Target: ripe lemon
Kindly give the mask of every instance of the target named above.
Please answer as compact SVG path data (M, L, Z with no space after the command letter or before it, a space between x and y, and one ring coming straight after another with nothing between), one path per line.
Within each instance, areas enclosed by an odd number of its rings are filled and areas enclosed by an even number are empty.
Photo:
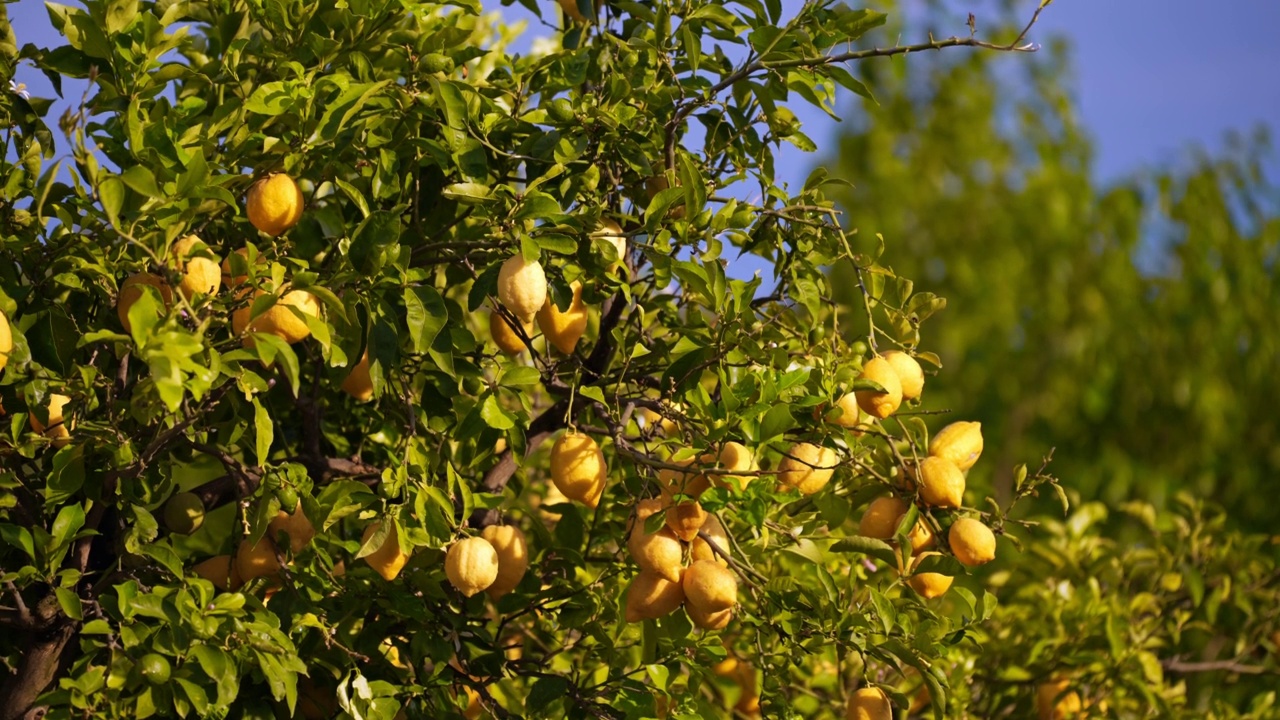
M899 518L908 510L908 503L901 498L882 496L872 501L864 512L859 524L859 534L866 537L888 540L894 537Z
M892 720L893 716L891 703L884 691L877 687L865 687L856 691L848 698L845 716L847 720Z
M138 666L139 674L149 683L155 685L163 685L169 681L171 673L171 665L165 657L156 653L148 653L139 660Z
M734 441L729 441L722 446L718 458L719 467L726 470L748 472L753 472L758 469L753 452L742 444ZM738 475L718 474L711 477L716 486L732 490L744 490L754 477L750 475Z
M912 400L918 398L922 393L925 382L923 370L914 357L899 351L890 351L885 353L883 357L895 371L899 379L903 400Z
M186 535L193 533L202 525L205 513L204 505L198 496L190 492L181 492L172 496L166 503L164 510L164 517L166 526L171 532Z
M929 454L936 457L946 458L962 471L968 471L978 461L983 449L983 440L981 432L981 424L977 422L959 421L945 427L930 441Z
M368 351L366 350L361 359L352 369L341 385L341 389L359 402L365 402L371 399L373 395L373 386L370 373Z
M249 189L246 200L247 214L250 221L258 230L272 237L276 237L294 226L301 218L305 203L305 199L300 189L291 177L282 173L269 175L255 182Z
M908 534L908 539L912 547L913 553L918 553L934 546L935 540L934 533L928 526L924 519L920 517ZM902 522L903 516L899 516L894 523L895 527Z
M7 315L0 311L0 370L3 370L7 365L13 347L12 330Z
M515 255L504 262L500 269L497 285L498 299L518 319L524 323L531 323L547 300L547 283L544 270L539 262L526 262L522 255Z
M167 283L160 277L151 273L142 272L132 275L122 284L117 298L117 314L127 334L132 332L132 327L128 315L130 309L141 297L144 291L143 286L155 287L159 292L166 308L172 301L172 293Z
M496 578L487 589L489 596L496 600L512 591L520 582L526 573L529 563L527 540L523 532L517 527L510 525L491 525L483 529L482 536L494 548L498 558L498 570Z
M951 526L948 536L949 544L957 559L966 566L973 567L984 564L994 559L996 548L996 539L994 533L980 521L970 518L961 518Z
M363 558L368 565L388 581L392 581L397 577L409 560L410 555L401 551L398 540L398 528L393 524L382 544L374 551ZM362 545L378 531L381 525L380 521L370 524L364 531L362 537Z
M222 283L230 288L234 288L245 283L248 279L249 266L248 253L248 248L240 248L225 258L221 264ZM263 259L260 254L257 258L257 265L263 265Z
M810 443L794 444L779 464L778 480L782 485L796 488L804 495L811 495L819 491L829 482L839 461L836 451L830 448L818 446Z
M954 463L946 458L931 456L922 460L915 474L919 487L920 497L929 505L940 507L960 507L963 503L963 495L966 485L964 476Z
M860 436L864 434L863 430L869 423L869 419L863 417L856 393L851 392L843 395L836 403L836 407L842 411L840 415L831 421L838 426L854 429L854 434Z
M1040 720L1062 720L1073 717L1081 717L1082 703L1078 693L1069 689L1070 683L1066 677L1058 677L1039 685L1037 689L1037 713Z
M856 391L856 397L859 407L868 415L881 419L891 416L900 407L903 397L901 381L893 367L884 357L878 356L867 361L859 375L859 379L867 379L877 383L884 388L884 392L866 390Z
M543 306L537 313L537 321L540 328L550 343L564 354L572 354L579 340L585 332L588 321L588 311L581 298L582 288L581 282L575 280L571 285L573 294L570 307L562 313L548 296Z
M194 574L209 581L217 588L224 591L235 591L242 585L242 581L235 566L233 559L230 555L218 555L196 564L190 569Z
M478 692L469 686L463 684L462 689L464 694L467 699L467 704L462 714L466 720L476 720L481 717L483 710Z
M686 598L680 581L673 582L655 573L643 570L633 578L628 588L624 612L624 618L629 624L647 619L655 619L665 616L678 608Z
M723 553L730 553L729 535L716 515L708 515L701 529L701 533L707 535ZM704 560L714 562L723 566L728 567L728 560L716 552L706 540L700 536L693 538L690 555L694 562Z
M663 508L663 501L657 498L641 500L636 509L636 518L628 537L628 549L632 558L642 570L654 573L672 582L678 582L681 576L683 551L680 541L674 531L665 526L652 533L645 532L646 519Z
M492 310L489 317L489 326L491 338L501 351L508 355L517 355L525 350L525 344L521 337L500 312ZM525 326L525 335L529 337L533 335L531 326Z
M705 630L719 630L725 628L732 619L733 613L733 608L716 611L706 611L686 602L685 608L687 615L696 627Z
M737 581L735 575L728 569L712 561L695 561L684 573L683 588L687 602L701 611L711 613L731 609L737 603Z
M550 472L553 482L566 498L580 502L593 510L598 504L606 482L607 465L603 454L596 442L588 436L569 429L557 441L550 452Z
M302 504L298 503L292 513L278 511L276 517L271 520L268 526L268 533L274 539L279 532L284 532L289 538L290 551L295 554L299 553L309 544L316 534L313 525L304 513Z
M206 245L196 235L187 235L174 243L171 249L174 267L183 273L178 289L189 302L198 295L210 295L216 293L222 282L219 261L211 255Z
M452 543L447 553L445 563L445 572L450 583L467 597L471 597L491 586L498 577L499 561L497 552L492 544L482 537L469 537Z
M683 541L691 543L707 519L707 514L697 500L710 486L710 482L705 475L666 469L659 471L659 481L662 498L667 505L666 512L666 524ZM675 495L683 495L693 498L675 502ZM678 464L690 464L690 460Z
M33 432L42 434L51 440L54 448L62 448L69 443L71 430L75 425L74 417L68 419L64 417L65 406L72 400L66 395L54 393L48 396L48 422L47 426L39 420L34 412L29 413L28 420Z
M240 335L248 328L255 332L274 334L289 344L298 342L310 336L311 332L306 322L295 313L294 309L312 317L320 317L321 309L318 299L312 294L304 290L290 290L272 306L250 321L252 309L252 302L234 311L232 319L232 328L235 335ZM252 296L256 298L268 293L258 290Z
M942 596L949 589L953 582L953 578L944 574L930 572L918 573L914 571L926 557L939 554L935 552L926 552L916 556L912 564L912 574L907 583L920 595L926 599L932 599Z
M237 549L235 557L236 572L244 582L248 582L256 578L275 575L280 571L281 567L276 555L276 547L269 537L264 536L255 543L241 542Z
M612 245L616 251L617 260L610 266L615 267L625 264L627 255L627 238L620 225L612 219L602 218L596 229L591 233L591 237L601 239Z

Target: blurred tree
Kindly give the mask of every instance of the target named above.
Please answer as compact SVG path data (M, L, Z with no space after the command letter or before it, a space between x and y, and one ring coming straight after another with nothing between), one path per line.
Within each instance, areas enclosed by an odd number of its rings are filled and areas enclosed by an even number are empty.
M950 302L921 350L936 351L949 370L932 382L929 406L976 418L1003 455L995 482L998 496L1008 496L1013 459L1057 449L1058 469L1084 497L1117 501L1137 496L1165 507L1176 487L1221 500L1242 527L1269 528L1279 516L1275 506L1254 500L1259 488L1280 471L1280 416L1273 410L1280 383L1274 370L1280 327L1275 311L1280 305L1280 217L1275 186L1263 174L1270 148L1265 133L1230 137L1222 157L1199 156L1174 170L1141 172L1122 182L1102 186L1094 178L1091 142L1073 112L1068 43L1057 39L1030 63L1006 63L992 55L935 55L925 62L863 64L864 78L879 102L853 109L833 172L854 184L838 197L866 251L882 236L896 273L913 278ZM848 266L837 269L835 285L846 300L860 293ZM854 338L867 328L855 325L844 328ZM963 22L950 17L941 33Z

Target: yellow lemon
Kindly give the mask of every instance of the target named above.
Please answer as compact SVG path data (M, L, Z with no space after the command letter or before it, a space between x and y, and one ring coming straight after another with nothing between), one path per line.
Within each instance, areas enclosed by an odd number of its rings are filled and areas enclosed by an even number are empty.
M642 500L637 504L636 517L628 537L628 549L632 558L642 570L654 573L672 582L678 582L681 577L683 548L678 537L669 527L663 526L653 533L645 532L646 519L663 508L663 500L654 498Z
M374 551L363 558L367 564L388 581L392 581L397 577L409 560L411 556L401 551L398 541L398 528L393 524L382 544ZM370 524L364 531L361 539L362 545L366 542L380 529L381 521Z
M626 236L620 225L612 219L602 218L597 227L590 235L594 238L599 238L611 244L616 251L617 260L613 262L613 267L625 264L627 253L627 241Z
M926 599L932 599L942 596L949 589L953 582L952 577L938 573L927 572L921 573L914 572L926 557L940 554L936 552L926 552L916 556L912 564L912 572L907 584L920 595Z
M959 421L946 426L931 439L929 450L929 455L946 458L962 471L968 471L978 461L983 449L983 438L981 432L981 424L977 422Z
M1039 685L1037 689L1037 713L1040 720L1063 720L1074 717L1082 717L1082 702L1077 692L1069 690L1070 682L1066 677L1058 677Z
M196 564L190 569L194 574L209 581L217 588L224 591L235 591L243 584L232 557L228 555L218 555Z
M913 553L918 553L926 549L933 547L935 540L933 532L928 526L924 519L920 517L908 534L908 539L911 545ZM899 516L894 523L895 528L900 524L904 516Z
M497 311L491 311L489 318L489 328L491 337L500 350L508 355L516 355L524 351L526 345L520 336L501 313ZM524 326L525 336L532 337L533 333L531 326Z
M3 370L7 365L13 347L12 330L7 315L0 311L0 370Z
M550 343L564 354L572 354L579 340L585 332L588 321L588 311L581 298L582 284L575 280L572 284L572 300L569 308L562 313L548 296L536 317L539 327Z
M298 503L293 512L278 511L276 517L271 520L268 526L268 531L273 540L278 532L283 532L288 536L291 552L295 554L299 553L309 544L316 534L313 525L304 513L302 504Z
M721 448L718 458L719 468L732 471L753 472L758 470L753 452L742 444L734 441L728 441ZM754 477L750 475L740 475L718 474L712 476L712 480L717 486L733 490L744 490Z
M597 506L606 482L607 465L603 454L596 442L588 436L569 429L557 441L550 452L550 472L553 482L565 497L580 502L592 509Z
M728 560L716 552L707 541L702 538L701 534L705 534L724 553L730 553L730 544L728 534L722 524L716 516L708 514L704 523L700 529L700 535L694 538L691 545L690 555L693 561L707 560L728 567Z
M223 260L220 267L223 284L230 288L234 288L245 283L248 279L249 262L248 257L248 248L240 248ZM263 259L260 254L257 258L257 265L263 265Z
M450 547L446 555L445 566L446 575L452 585L468 598L491 586L497 578L499 567L499 557L493 545L482 537L470 537L455 542Z
M74 418L69 419L64 417L65 406L72 400L66 395L54 393L48 396L48 424L46 425L39 420L34 412L29 413L28 420L33 432L42 434L51 440L54 447L59 448L66 446L70 439L70 432L75 426Z
M701 611L711 613L731 609L737 603L737 581L735 575L725 567L712 561L701 560L695 562L685 571L682 583L687 602Z
M961 563L970 567L982 565L994 559L996 548L996 539L994 533L980 521L970 518L960 518L951 527L947 538L952 551Z
M172 302L172 293L167 283L160 277L151 273L142 272L132 275L121 285L117 300L117 311L120 321L127 333L131 333L132 327L128 315L130 309L141 297L144 291L142 286L148 286L157 288L166 307Z
M526 262L522 255L515 255L504 262L500 269L497 285L498 299L517 319L524 323L530 323L545 304L547 297L547 283L544 270L539 262Z
M310 336L311 332L306 322L295 313L294 309L305 315L320 318L321 308L318 299L312 294L304 290L290 290L272 306L250 321L253 302L234 311L232 319L233 332L238 336L248 328L255 332L273 334L290 344L298 342ZM255 291L254 298L269 294L263 291Z
M818 446L810 443L798 443L793 445L779 464L778 480L782 485L795 488L805 495L811 495L819 491L829 482L839 461L836 451L830 448Z
M526 573L529 563L529 557L526 537L520 529L511 525L490 525L482 530L482 538L489 542L497 554L498 560L498 569L496 578L487 589L489 596L495 600L511 592L520 582Z
M259 577L276 575L280 571L281 566L276 555L276 547L269 537L264 536L255 543L241 542L237 549L235 557L236 571L244 583Z
M212 256L204 244L196 235L187 235L174 243L171 249L175 267L183 274L178 289L185 298L189 301L200 295L210 295L216 293L222 282L219 260Z
M733 608L715 611L708 611L691 604L686 603L685 608L687 615L696 627L705 630L720 630L727 626L733 615Z
M908 504L905 500L895 497L881 496L872 501L864 512L859 524L859 534L866 537L887 540L893 538L898 524L898 520L908 509Z
M300 189L291 177L282 173L269 175L255 182L248 191L246 204L248 219L258 230L270 236L275 237L290 229L300 220L305 204L305 199Z
M960 507L963 503L963 495L966 485L964 475L952 461L941 457L929 456L922 461L915 473L919 488L920 497L930 505L940 507Z
M643 570L634 577L628 588L624 612L624 618L629 624L647 619L657 619L674 611L684 602L685 598L681 582L677 581L673 582L655 573Z
M893 367L882 355L871 359L863 366L859 379L866 379L877 383L883 388L884 392L865 390L856 391L856 397L859 407L868 415L881 419L891 416L900 407L903 397L901 381Z
M341 385L341 389L359 402L365 402L371 399L373 395L373 387L370 372L368 351L366 350L360 361L354 366Z
M865 428L869 423L869 418L864 418L858 403L857 393L851 392L843 395L836 403L836 407L841 410L841 414L831 421L838 426L854 429L854 435L862 435Z
M892 706L883 690L877 687L863 687L848 697L845 714L846 720L893 720Z
M925 382L923 370L914 357L899 351L890 351L885 353L883 357L895 371L899 379L903 400L912 400L918 398L922 393Z

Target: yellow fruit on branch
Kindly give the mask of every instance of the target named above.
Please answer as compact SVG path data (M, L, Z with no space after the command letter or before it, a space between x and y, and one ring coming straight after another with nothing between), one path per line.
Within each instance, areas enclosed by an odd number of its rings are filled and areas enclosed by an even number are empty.
M409 560L410 555L401 550L398 541L398 528L393 524L379 547L363 558L366 563L388 581L392 581L397 577ZM361 543L365 543L378 532L381 526L381 520L368 525L363 533Z
M318 318L321 314L320 301L312 294L304 290L290 290L273 305L251 320L253 302L234 311L232 318L232 329L237 336L245 332L246 328L255 332L274 334L290 345L310 336L311 332L306 322L298 313ZM253 298L261 297L270 293L259 290L254 292Z
M730 609L737 603L737 581L735 575L725 567L715 562L702 560L694 562L684 573L683 586L687 603L706 613L712 613Z
M878 687L864 687L851 694L847 700L845 716L846 720L892 720L893 716L892 706L886 693Z
M882 496L872 501L864 512L859 524L859 534L866 537L884 540L889 540L893 538L898 524L898 519L908 510L909 506L907 502L901 498Z
M982 565L994 559L996 548L996 539L994 533L980 521L970 518L962 518L953 522L948 535L949 544L958 561L969 567Z
M489 319L489 328L491 337L500 350L508 355L517 355L525 350L526 346L524 341L501 312L495 310L490 312ZM530 325L524 327L526 337L532 337L533 333Z
M13 348L13 342L12 329L7 315L0 311L0 371L6 367Z
M580 502L592 509L597 506L604 490L607 473L607 465L603 454L596 442L588 436L569 429L557 441L550 452L550 472L553 482L565 497Z
M129 311L142 296L145 286L153 287L158 291L165 306L169 306L172 300L172 291L166 282L160 277L151 273L142 272L129 276L121 286L117 299L117 313L121 323L128 334L132 332L132 324L128 317Z
M41 421L35 412L29 412L28 420L33 432L41 434L50 439L54 448L62 448L69 443L71 432L75 425L74 417L70 418L64 417L65 407L72 399L65 395L54 393L49 395L47 407L47 424Z
M888 417L898 410L903 399L903 391L900 378L890 362L881 355L867 361L858 377L878 384L883 388L883 392L871 390L859 390L855 393L858 404L862 411L875 418L883 419Z
M667 505L666 512L666 524L683 541L691 543L705 522L708 515L697 500L710 486L710 482L705 475L668 469L659 470L659 482L662 498ZM675 500L676 495L682 495L692 499ZM690 460L676 464L691 464Z
M628 537L628 549L632 558L642 570L654 573L672 582L678 582L681 576L683 550L679 539L675 532L665 525L652 533L646 532L646 519L665 507L662 499L643 499L637 504L636 517Z
M869 419L864 417L858 402L857 394L853 392L845 393L836 403L836 407L841 411L839 416L832 419L833 423L839 426L854 429L854 434L859 436L865 433L862 429L869 425Z
M795 488L805 495L811 495L819 491L829 482L839 461L839 457L834 449L815 445L810 443L799 443L792 446L779 464L778 482L782 485Z
M903 400L913 400L919 397L922 393L925 382L923 370L914 357L900 351L889 351L884 354L884 358L896 372L900 382Z
M291 553L298 554L309 544L316 534L313 525L304 513L302 504L298 503L293 512L278 511L276 517L271 520L268 526L268 532L274 541L278 533L283 532L288 536Z
M238 589L243 583L236 568L236 564L230 555L218 555L196 564L190 569L194 574L209 581L217 588L224 591L233 591Z
M547 283L545 273L539 261L527 262L523 256L518 254L505 261L500 269L497 284L498 300L518 319L525 324L530 323L545 304L547 297Z
M234 288L243 284L248 280L249 264L249 253L248 248L240 248L226 257L221 264L222 283L229 288ZM257 259L257 265L263 265L263 258L259 255Z
M716 611L707 611L686 602L685 608L687 615L696 627L705 630L719 630L725 628L733 617L733 608Z
M352 369L341 385L342 390L359 402L365 402L371 399L373 395L373 385L371 377L368 351L366 350L361 359Z
M693 561L707 560L728 567L728 560L715 551L711 546L701 535L705 535L722 551L726 554L730 552L729 536L719 519L714 515L708 514L704 523L700 529L700 534L692 540L690 555Z
M953 578L939 573L927 572L916 572L916 570L927 557L939 555L939 552L926 552L916 556L912 563L911 574L907 584L920 595L926 599L932 599L942 596L949 589L953 582Z
M613 220L608 218L602 218L596 228L591 234L591 238L598 238L612 245L616 253L617 258L613 263L612 268L626 263L627 251L627 238L621 226Z
M572 354L579 340L585 332L588 322L588 311L581 298L582 290L582 283L576 280L572 284L572 300L569 308L561 312L548 295L543 306L537 313L537 323L548 341L561 352L567 355Z
M963 498L966 482L963 474L952 461L941 457L930 456L924 459L914 473L920 496L926 504L938 507L960 507L963 503Z
M175 269L182 273L182 279L178 287L179 291L188 301L192 300L198 295L210 295L217 292L222 282L221 272L218 260L196 235L187 235L174 243L171 249L171 255Z
M497 578L499 567L499 557L493 545L482 537L471 537L453 542L446 555L445 568L446 575L451 584L467 597L471 597L491 586Z
M489 525L482 532L482 538L491 544L498 556L498 572L493 582L487 589L488 596L496 600L509 593L521 582L529 565L529 557L526 537L520 529L511 525Z
M754 472L758 469L753 452L745 446L735 441L727 441L721 448L718 458L719 468L726 470L744 472ZM744 490L754 476L744 475L716 474L711 476L712 481L719 487L734 490Z
M935 537L933 532L927 524L924 518L918 518L915 524L908 534L908 539L914 553L918 553L922 551L933 547L935 543ZM901 522L905 516L900 516L895 521L895 529Z
M1039 685L1037 689L1037 713L1039 720L1065 720L1069 718L1082 717L1082 704L1080 696L1074 690L1070 690L1070 680L1064 677L1057 677Z
M305 204L305 199L300 189L291 177L282 173L267 175L253 184L247 193L246 204L248 219L260 231L272 237L276 237L293 227L301 218Z
M242 542L238 546L235 557L236 571L244 583L259 577L273 576L279 573L281 566L277 557L277 548L270 538L264 536L254 543Z
M633 578L628 588L623 616L628 624L648 619L656 619L667 615L677 609L686 600L681 581L671 581L653 572L643 570Z
M983 449L983 438L981 432L981 424L977 422L959 421L946 426L931 439L929 450L929 455L937 457L946 458L962 471L968 471L978 461Z

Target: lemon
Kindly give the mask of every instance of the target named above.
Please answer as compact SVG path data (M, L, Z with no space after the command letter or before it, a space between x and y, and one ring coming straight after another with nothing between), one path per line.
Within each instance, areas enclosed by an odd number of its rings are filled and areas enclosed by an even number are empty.
M728 441L721 448L718 458L719 467L725 470L747 472L753 472L758 469L753 452L742 444L734 441ZM718 474L711 477L716 486L732 490L744 490L754 477L750 475L740 475Z
M908 533L908 540L912 548L913 553L918 553L934 546L935 540L934 534L922 518L917 520L914 526ZM894 522L895 527L902 522L904 516L900 516Z
M220 268L223 284L230 288L234 288L245 283L248 279L249 264L248 255L248 248L240 248L223 260ZM263 265L263 258L259 255L257 259L257 265Z
M51 440L54 447L59 448L66 446L70 439L70 432L75 426L74 418L68 419L64 417L65 406L72 400L66 395L54 393L48 396L48 422L47 426L39 420L34 412L29 413L28 420L33 432L40 433Z
M352 369L341 385L341 389L359 402L365 402L371 399L373 395L373 386L370 373L368 350L366 350L361 359Z
M683 541L691 543L705 522L708 515L697 500L710 486L710 482L705 475L664 469L659 472L659 482L663 501L668 505L666 509L666 524ZM693 498L675 502L675 495L683 495ZM692 461L686 461L679 464L687 464Z
M628 588L624 610L624 618L628 624L648 619L656 619L667 615L681 606L685 599L682 583L678 581L671 581L655 573L643 570L633 578Z
M236 572L244 583L259 577L276 575L280 571L281 566L276 555L276 547L269 537L264 536L255 543L241 542L237 549L235 556Z
M171 665L165 657L156 653L148 653L139 660L138 665L139 674L152 685L163 685L169 681L171 673Z
M939 507L960 507L963 503L963 495L966 485L964 476L954 463L946 458L931 456L922 460L915 474L919 487L920 496L927 504Z
M498 569L496 578L487 590L488 595L495 600L511 592L522 580L527 570L529 563L528 547L525 535L519 528L509 525L491 525L483 529L482 536L494 548L498 558Z
M491 586L498 577L499 557L493 545L482 537L470 537L454 542L446 553L445 568L446 575L451 584L467 597L471 597Z
M983 449L983 438L981 432L981 424L977 422L959 421L946 426L931 439L929 450L929 455L949 459L960 471L968 471L978 461Z
M712 613L730 609L737 603L737 581L735 575L728 569L712 561L701 560L695 562L685 571L682 583L685 596L688 603L703 612Z
M859 524L859 534L866 537L887 540L893 538L898 524L898 519L910 508L905 500L895 497L881 496L872 501L864 512Z
M847 702L845 716L847 720L892 720L893 716L891 703L884 691L877 687L863 687L850 695Z
M1070 683L1066 677L1058 677L1039 685L1037 689L1037 713L1040 720L1063 720L1068 718L1081 716L1082 704L1078 693L1069 689Z
M142 286L149 286L157 289L166 307L172 302L172 293L167 283L160 277L151 273L142 272L132 275L121 285L117 300L117 314L127 334L132 332L132 326L128 316L129 310L141 297L144 291Z
M627 238L621 226L613 220L608 218L603 218L591 234L592 237L601 239L612 245L616 251L617 260L610 266L615 267L625 264L627 253Z
M722 551L726 554L730 552L730 545L728 533L715 515L708 514L704 523L700 530L700 535L705 534ZM690 554L693 561L705 560L715 562L725 567L729 565L728 560L715 551L707 541L700 536L693 538Z
M0 311L0 370L3 370L7 365L13 346L12 330L7 315Z
M272 306L250 321L253 302L234 311L232 319L232 330L237 335L241 335L247 328L255 332L273 334L290 344L298 342L310 336L311 332L306 322L295 313L295 309L303 314L319 318L321 313L320 303L314 295L304 290L290 290ZM258 290L252 296L256 298L268 293Z
M189 301L200 295L210 295L216 293L222 282L219 260L213 257L203 242L196 235L187 235L174 243L171 249L173 259L178 270L183 273L178 289L181 294Z
M248 191L246 204L248 219L258 230L272 237L276 237L294 226L301 218L305 202L302 192L292 178L282 173L269 175L255 182Z
M916 556L912 564L912 574L908 581L909 586L925 599L933 599L941 596L952 586L953 578L944 574L930 572L918 573L914 571L926 557L940 554L936 552L926 552Z
M544 270L539 262L526 262L522 255L515 255L504 262L500 269L497 285L498 299L517 319L524 323L530 323L545 304L547 297L547 283Z
M951 527L947 538L952 551L961 563L970 567L982 565L995 559L996 539L994 533L980 521L970 518L960 518Z
M634 562L644 571L652 572L672 582L678 582L681 576L683 548L677 535L668 527L662 527L652 534L645 531L646 519L663 508L663 501L659 499L646 499L639 502L636 509L636 518L628 537L628 549Z
M569 308L562 313L548 296L536 316L539 327L550 343L564 354L572 354L579 340L585 332L588 321L588 311L581 298L582 290L581 282L575 280L572 284L572 300Z
M205 509L202 502L198 496L190 492L181 492L172 496L166 503L164 513L166 527L172 532L184 535L188 535L196 531L203 524Z
M382 544L374 551L363 558L368 565L388 581L392 581L397 577L409 560L410 556L400 550L398 539L398 528L393 524ZM362 537L362 545L366 542L380 529L381 521L370 524L365 530Z
M851 392L843 395L836 403L836 407L841 410L841 414L831 421L838 426L854 429L854 434L859 436L864 434L863 430L869 422L869 418L864 418L858 403L857 393Z
M268 526L268 533L274 539L281 532L285 533L289 538L290 551L295 554L299 553L309 544L316 534L313 525L304 513L302 503L297 503L292 513L278 511L276 517L271 520Z
M497 311L491 311L489 318L489 328L491 337L500 350L508 355L516 355L524 351L526 346L523 340L502 314ZM524 330L527 337L533 336L531 326L526 326Z
M884 392L865 390L856 391L856 397L859 407L868 415L881 419L891 416L900 407L903 397L902 382L890 362L881 356L870 359L863 367L858 379L866 379L877 383L883 388Z
M727 626L733 615L733 608L716 611L707 611L686 602L685 608L687 615L696 627L705 630L720 630Z
M808 443L798 443L793 445L779 464L778 480L782 485L795 488L805 495L811 495L819 491L829 482L839 461L839 457L833 449Z
M605 458L596 442L590 437L570 429L557 440L550 453L550 472L553 482L565 497L580 502L593 509L597 506L605 486L607 469Z
M905 353L898 351L890 351L885 353L883 357L895 371L899 378L903 400L913 400L919 397L922 393L925 382L923 370L916 359Z
M230 555L218 555L196 564L190 569L194 574L211 582L216 588L226 591L234 591L242 585L242 581L235 566L233 559Z

